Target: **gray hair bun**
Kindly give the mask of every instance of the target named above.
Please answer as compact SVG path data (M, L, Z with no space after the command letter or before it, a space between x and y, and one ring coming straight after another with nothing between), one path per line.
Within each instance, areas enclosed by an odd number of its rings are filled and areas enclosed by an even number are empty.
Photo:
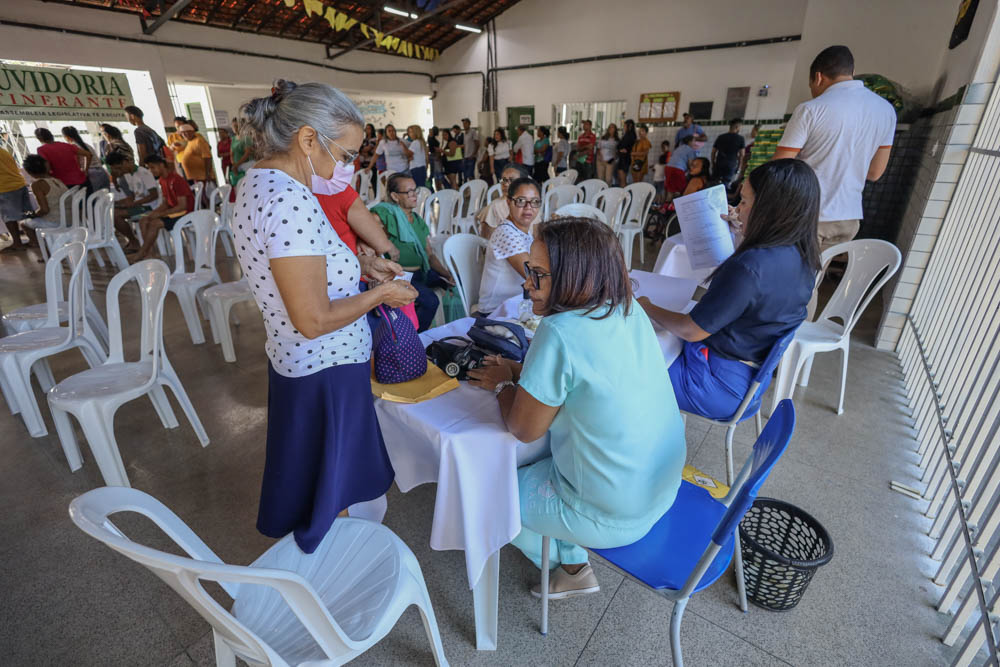
M307 83L299 85L287 80L277 80L270 96L252 99L240 108L240 136L252 140L256 157L260 159L287 152L290 148L297 132L307 124L328 139L335 140L342 136L350 126L363 127L364 119L355 105L344 93L330 85L321 83Z

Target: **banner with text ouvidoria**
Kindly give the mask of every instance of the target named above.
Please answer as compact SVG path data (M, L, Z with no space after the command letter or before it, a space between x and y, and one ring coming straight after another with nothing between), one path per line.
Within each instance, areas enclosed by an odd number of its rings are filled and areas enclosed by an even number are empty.
M0 120L72 120L95 121L126 121L124 107L134 104L126 74L85 70L20 66L5 64L0 66Z

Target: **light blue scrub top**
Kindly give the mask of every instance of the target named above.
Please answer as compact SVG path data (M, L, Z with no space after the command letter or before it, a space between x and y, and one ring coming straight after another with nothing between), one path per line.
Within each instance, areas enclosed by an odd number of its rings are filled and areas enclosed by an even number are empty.
M650 321L635 301L627 318L620 307L608 318L597 320L605 311L604 307L589 316L578 310L546 316L539 326L526 356L519 385L540 402L561 408L550 427L553 462L553 485L560 498L579 513L606 525L623 528L651 525L671 506L679 487L686 454L684 429L662 353Z

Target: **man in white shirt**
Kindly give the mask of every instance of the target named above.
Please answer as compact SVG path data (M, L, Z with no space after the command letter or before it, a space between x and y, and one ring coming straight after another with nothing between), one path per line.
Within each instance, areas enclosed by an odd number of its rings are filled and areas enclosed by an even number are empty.
M479 135L477 130L471 126L471 122L469 118L462 118L462 122L464 138L463 149L463 170L466 181L472 181L475 177L475 167L478 157L480 145Z
M128 219L151 210L159 205L159 192L156 179L146 167L137 167L129 156L119 152L112 152L105 159L111 176L114 199L114 223L117 231L127 238L126 250L136 250L141 247Z
M527 131L527 126L521 125L517 127L518 137L512 150L515 155L520 151L521 159L521 164L529 167L534 165L534 144L531 133Z
M862 192L866 180L876 181L883 175L889 158L896 124L896 114L891 104L854 79L854 57L846 46L832 46L823 50L814 60L810 68L810 89L814 98L799 105L788 122L773 159L798 158L811 166L817 175L821 189L821 199L818 236L821 250L854 238L858 232L862 216Z

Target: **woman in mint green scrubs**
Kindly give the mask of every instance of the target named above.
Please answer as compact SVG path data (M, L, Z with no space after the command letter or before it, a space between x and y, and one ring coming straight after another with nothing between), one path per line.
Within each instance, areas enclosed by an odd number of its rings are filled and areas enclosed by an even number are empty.
M542 535L554 538L549 560L558 567L550 578L550 595L556 599L600 590L584 547L612 548L638 541L671 506L680 484L686 452L684 428L673 393L665 361L648 316L635 301L619 242L607 226L588 219L561 219L540 224L530 252L525 283L535 312L543 317L522 366L496 357L485 368L470 372L474 384L496 393L507 428L521 441L531 442L551 432L551 456L518 470L522 529L512 542L540 568Z

